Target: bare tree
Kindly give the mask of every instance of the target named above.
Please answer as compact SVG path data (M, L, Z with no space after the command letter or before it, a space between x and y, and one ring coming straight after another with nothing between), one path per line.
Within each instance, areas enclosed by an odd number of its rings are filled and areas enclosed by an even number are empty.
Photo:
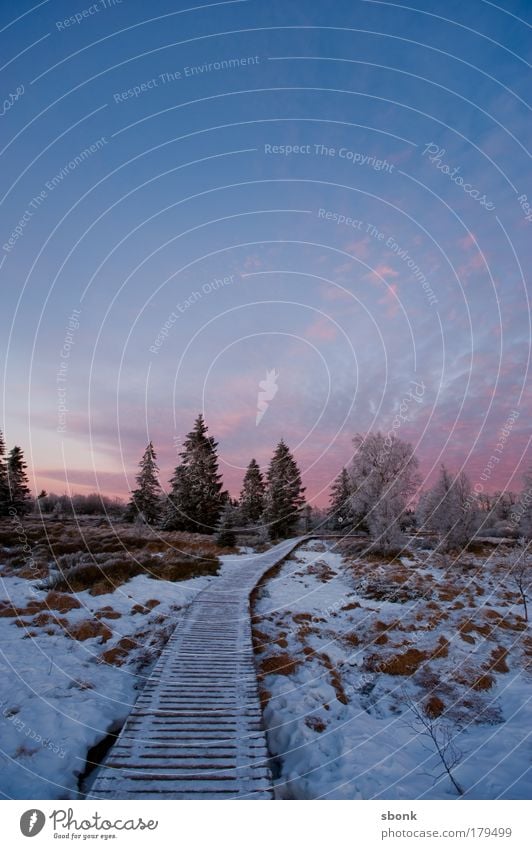
M528 594L532 580L532 576L528 548L529 546L524 538L521 538L514 552L513 563L511 569L511 573L514 581L520 594L524 609L524 618L528 623L528 608L527 603L530 599Z
M463 753L457 746L455 741L456 733L451 723L440 716L431 715L425 711L423 707L407 693L403 691L402 699L413 715L413 722L409 725L415 732L424 736L430 741L429 751L435 751L443 767L442 772L434 778L435 782L444 775L447 774L452 784L460 796L464 795L464 790L454 776L453 771L463 759Z

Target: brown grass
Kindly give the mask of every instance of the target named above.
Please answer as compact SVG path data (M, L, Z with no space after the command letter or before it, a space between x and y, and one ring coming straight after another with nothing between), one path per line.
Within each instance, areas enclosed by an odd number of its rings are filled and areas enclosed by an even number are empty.
M495 680L492 675L486 674L481 674L474 680L471 686L474 690L478 691L482 691L490 689L493 685Z
M269 636L254 626L252 628L252 638L254 650L258 653L262 653L270 643L270 639Z
M62 613L65 613L71 610L81 608L81 603L70 595L61 593L54 591L50 591L47 595L44 601L48 609L52 609Z
M346 705L350 702L345 692L340 674L332 662L329 656L325 653L318 653L316 656L329 672L331 684L335 690L336 696L339 702Z
M444 712L445 708L444 701L436 695L432 695L427 700L424 705L424 710L427 716L434 719L440 716Z
M74 625L63 625L65 632L73 639L81 641L100 637L102 643L107 642L112 636L112 632L110 628L99 620L85 620Z
M260 670L262 675L272 674L285 675L290 675L294 673L301 664L301 661L294 658L287 653L280 653L263 659L260 664Z
M113 620L121 618L122 614L120 612L116 611L110 606L105 606L95 613L95 618L100 619L104 618Z
M419 666L430 658L430 654L419 650L415 648L409 648L405 652L383 659L373 657L367 658L371 668L376 671L391 675L412 675L418 670Z
M307 716L305 719L305 723L307 727L314 731L318 733L322 733L326 729L327 725L324 720L318 717L314 716Z
M99 663L105 663L109 665L122 666L130 652L139 647L139 644L137 640L131 637L122 637L115 647L108 649L101 654L99 658Z
M259 691L259 698L262 710L264 711L268 704L272 696L272 693L266 689L260 688Z
M492 650L487 666L487 670L500 673L509 673L509 668L507 662L508 650L501 646L498 646Z
M313 620L313 616L309 613L303 612L301 613L293 614L293 621L297 623L301 623Z

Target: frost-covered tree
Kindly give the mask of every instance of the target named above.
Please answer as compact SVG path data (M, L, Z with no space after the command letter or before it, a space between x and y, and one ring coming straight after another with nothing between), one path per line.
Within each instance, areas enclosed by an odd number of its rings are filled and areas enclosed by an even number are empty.
M161 520L162 504L161 499L162 493L158 475L157 456L152 441L150 441L139 464L139 472L136 477L137 487L131 494L131 499L128 505L125 517L127 521L134 521L139 519L151 525L157 524Z
M265 483L259 465L253 457L248 466L243 481L240 497L240 516L241 520L244 525L256 525L260 520L264 509L265 491Z
M5 462L5 444L2 431L0 431L0 517L7 515L9 499L9 495L7 473Z
M236 546L237 539L235 531L235 526L238 514L238 509L229 499L224 506L221 513L217 528L216 543L221 546L231 548Z
M20 515L27 513L31 510L31 500L28 477L26 473L27 465L24 459L23 451L19 446L15 446L9 453L7 461L8 506L13 509Z
M511 516L513 523L518 526L518 529L521 536L528 540L532 539L532 467L525 472L523 479L524 486L517 503L514 507Z
M347 469L344 467L333 483L331 489L328 515L330 523L335 529L346 529L353 525L353 515L351 507L351 481Z
M221 476L218 472L217 444L213 437L208 436L208 429L201 413L195 421L192 431L186 436L183 449L180 453L181 463L177 466L170 482L171 486L163 528L170 530L182 530L209 534L214 532L224 503Z
M421 497L418 507L418 513L420 524L425 530L434 531L440 535L440 550L461 549L471 541L478 527L478 515L469 479L463 471L454 477L442 464L439 477L433 488Z
M276 539L288 536L298 521L304 504L304 493L305 489L302 485L300 471L286 443L281 439L270 462L267 474L267 483L264 518L268 525L271 539Z
M351 507L357 523L363 523L368 529L373 541L373 547L386 553L398 550L404 543L401 525L409 503L419 485L418 462L413 452L412 446L396 437L384 436L378 433L358 434L354 437L354 455L348 470L350 478L351 498Z

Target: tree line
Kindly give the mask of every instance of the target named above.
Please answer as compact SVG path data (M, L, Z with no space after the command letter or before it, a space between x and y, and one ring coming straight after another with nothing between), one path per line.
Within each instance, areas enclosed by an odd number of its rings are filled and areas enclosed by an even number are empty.
M453 474L442 464L434 487L420 493L421 479L418 472L419 464L411 445L397 437L385 436L379 433L357 434L354 438L354 454L348 466L343 468L332 485L328 520L336 530L365 532L370 536L376 549L385 552L400 551L405 543L405 532L415 529L438 534L440 550L459 550L471 542L476 535L532 538L532 469L524 474L524 490L519 496L511 492L497 492L491 495L476 492L465 472Z
M131 521L140 520L163 529L211 534L217 532L220 544L234 545L236 528L267 529L271 540L289 536L297 524L305 503L300 471L294 458L283 439L276 446L265 477L255 459L250 460L244 477L239 499L233 500L223 486L217 451L218 444L210 434L202 414L195 419L193 428L185 437L178 464L170 480L170 492L164 494L160 484L156 453L151 440L143 454L136 479L137 487L132 493L125 517Z
M476 534L532 538L532 469L525 473L523 492L519 495L511 492L477 493L464 471L454 475L443 465L433 488L420 493L419 463L410 444L398 438L377 433L355 434L353 457L333 482L328 510L313 510L313 525L346 533L363 533L369 536L375 549L385 552L399 551L405 543L405 534L414 528L438 534L442 549L463 548ZM40 513L105 514L170 530L215 534L222 545L235 545L237 530L251 529L264 538L279 539L294 533L304 511L308 512L299 467L283 438L277 445L264 475L254 457L248 464L238 499L233 499L224 487L219 469L218 446L200 413L184 440L178 463L170 480L170 489L167 494L161 486L155 448L150 440L140 461L135 488L125 509L119 499L112 500L100 494L65 496L49 495L42 491L36 500ZM7 455L3 436L0 431L0 516L20 516L33 510L35 501L31 498L23 451L15 445Z

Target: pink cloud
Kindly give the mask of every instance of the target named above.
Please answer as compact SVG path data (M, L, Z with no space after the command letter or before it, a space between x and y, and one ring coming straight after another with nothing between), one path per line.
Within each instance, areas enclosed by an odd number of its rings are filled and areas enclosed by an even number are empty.
M305 336L307 339L311 339L319 341L331 341L335 339L337 335L337 327L331 322L324 318L319 318L306 329Z
M357 257L363 259L367 259L369 255L370 251L368 246L370 241L369 237L365 237L365 238L348 243L344 246L344 250L349 253L353 254Z
M476 238L474 234L470 232L465 237L458 239L457 243L460 248L467 250L473 248L475 248L476 244Z
M394 278L399 276L399 273L389 266L384 263L380 263L370 272L364 275L364 279L370 280L372 282L378 284L384 281L388 278Z

